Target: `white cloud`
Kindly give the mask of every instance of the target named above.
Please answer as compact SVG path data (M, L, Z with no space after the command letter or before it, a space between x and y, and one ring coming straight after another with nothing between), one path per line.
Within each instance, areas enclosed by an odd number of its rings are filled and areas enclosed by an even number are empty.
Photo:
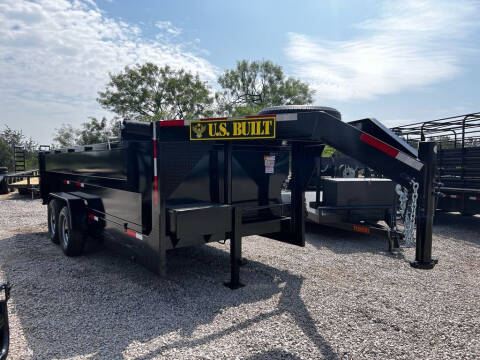
M329 41L313 38L304 34L288 33L289 40L286 51L295 75L307 80L316 91L318 99L335 99L342 100L374 98L379 95L395 93L410 88L433 84L453 77L462 71L461 60L471 44L467 44L465 40L470 32L478 25L477 17L480 5L478 1L420 0L386 1L379 17L354 25L359 34L353 39L342 41Z
M165 30L167 33L168 34L172 36L177 36L181 34L182 30L182 29L176 27L169 21L160 21L156 22L155 26L161 30Z
M189 44L171 41L172 37L152 39L146 38L139 27L107 16L97 6L93 0L45 0L29 1L5 0L0 3L0 107L3 111L0 115L0 123L7 123L12 126L19 123L25 129L31 125L33 130L41 133L40 140L47 141L51 132L63 122L80 122L86 119L83 115L97 115L100 111L95 99L99 90L103 90L108 79L108 73L120 71L124 66L151 61L159 65L168 64L175 68L183 68L198 74L205 80L214 82L218 70L209 62L198 55L198 50ZM182 31L168 22L163 22L163 27L159 26L159 32L171 35L179 35Z

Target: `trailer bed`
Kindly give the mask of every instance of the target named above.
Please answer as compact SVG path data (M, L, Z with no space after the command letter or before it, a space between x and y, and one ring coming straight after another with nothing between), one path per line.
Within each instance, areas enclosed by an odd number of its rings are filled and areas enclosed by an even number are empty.
M26 187L35 186L39 186L39 177L37 176L28 178L9 184L9 186L15 188Z

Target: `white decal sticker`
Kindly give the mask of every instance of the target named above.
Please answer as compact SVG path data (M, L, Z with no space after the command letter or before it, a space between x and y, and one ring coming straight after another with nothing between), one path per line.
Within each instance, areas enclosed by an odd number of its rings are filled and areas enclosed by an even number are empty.
M274 173L275 161L275 156L273 155L266 155L264 156L265 168L265 173L268 174L272 174Z

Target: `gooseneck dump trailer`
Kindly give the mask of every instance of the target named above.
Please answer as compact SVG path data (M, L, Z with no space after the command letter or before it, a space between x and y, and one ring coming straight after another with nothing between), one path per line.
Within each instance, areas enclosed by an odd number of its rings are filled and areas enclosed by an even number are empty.
M128 250L136 260L154 272L165 275L167 250L180 247L193 246L230 238L231 279L228 285L233 288L240 287L241 240L243 236L258 234L274 240L301 246L305 245L305 189L313 170L313 157L326 143L367 165L409 189L415 183L419 184L418 195L416 259L413 265L423 268L432 268L435 262L431 259L431 231L433 212L433 178L435 144L422 142L418 156L403 147L401 140L377 127L368 132L343 122L338 110L322 107L269 108L260 115L234 119L222 118L195 120L175 120L146 123L125 121L119 142L41 152L39 156L40 190L44 205L48 204L48 223L51 240L59 244L67 255L80 255L86 233L111 238ZM281 188L291 171L291 202L282 203Z

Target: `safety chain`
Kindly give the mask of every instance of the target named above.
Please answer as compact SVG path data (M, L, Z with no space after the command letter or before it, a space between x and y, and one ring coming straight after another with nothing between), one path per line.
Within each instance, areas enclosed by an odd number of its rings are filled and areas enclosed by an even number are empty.
M399 211L404 224L403 235L404 233L405 244L407 247L411 247L415 245L415 227L418 193L419 183L412 180L410 182L412 189L411 197L409 206L408 207L409 194L408 189L404 187L399 185L396 187L396 191L399 196L400 205L399 207Z

